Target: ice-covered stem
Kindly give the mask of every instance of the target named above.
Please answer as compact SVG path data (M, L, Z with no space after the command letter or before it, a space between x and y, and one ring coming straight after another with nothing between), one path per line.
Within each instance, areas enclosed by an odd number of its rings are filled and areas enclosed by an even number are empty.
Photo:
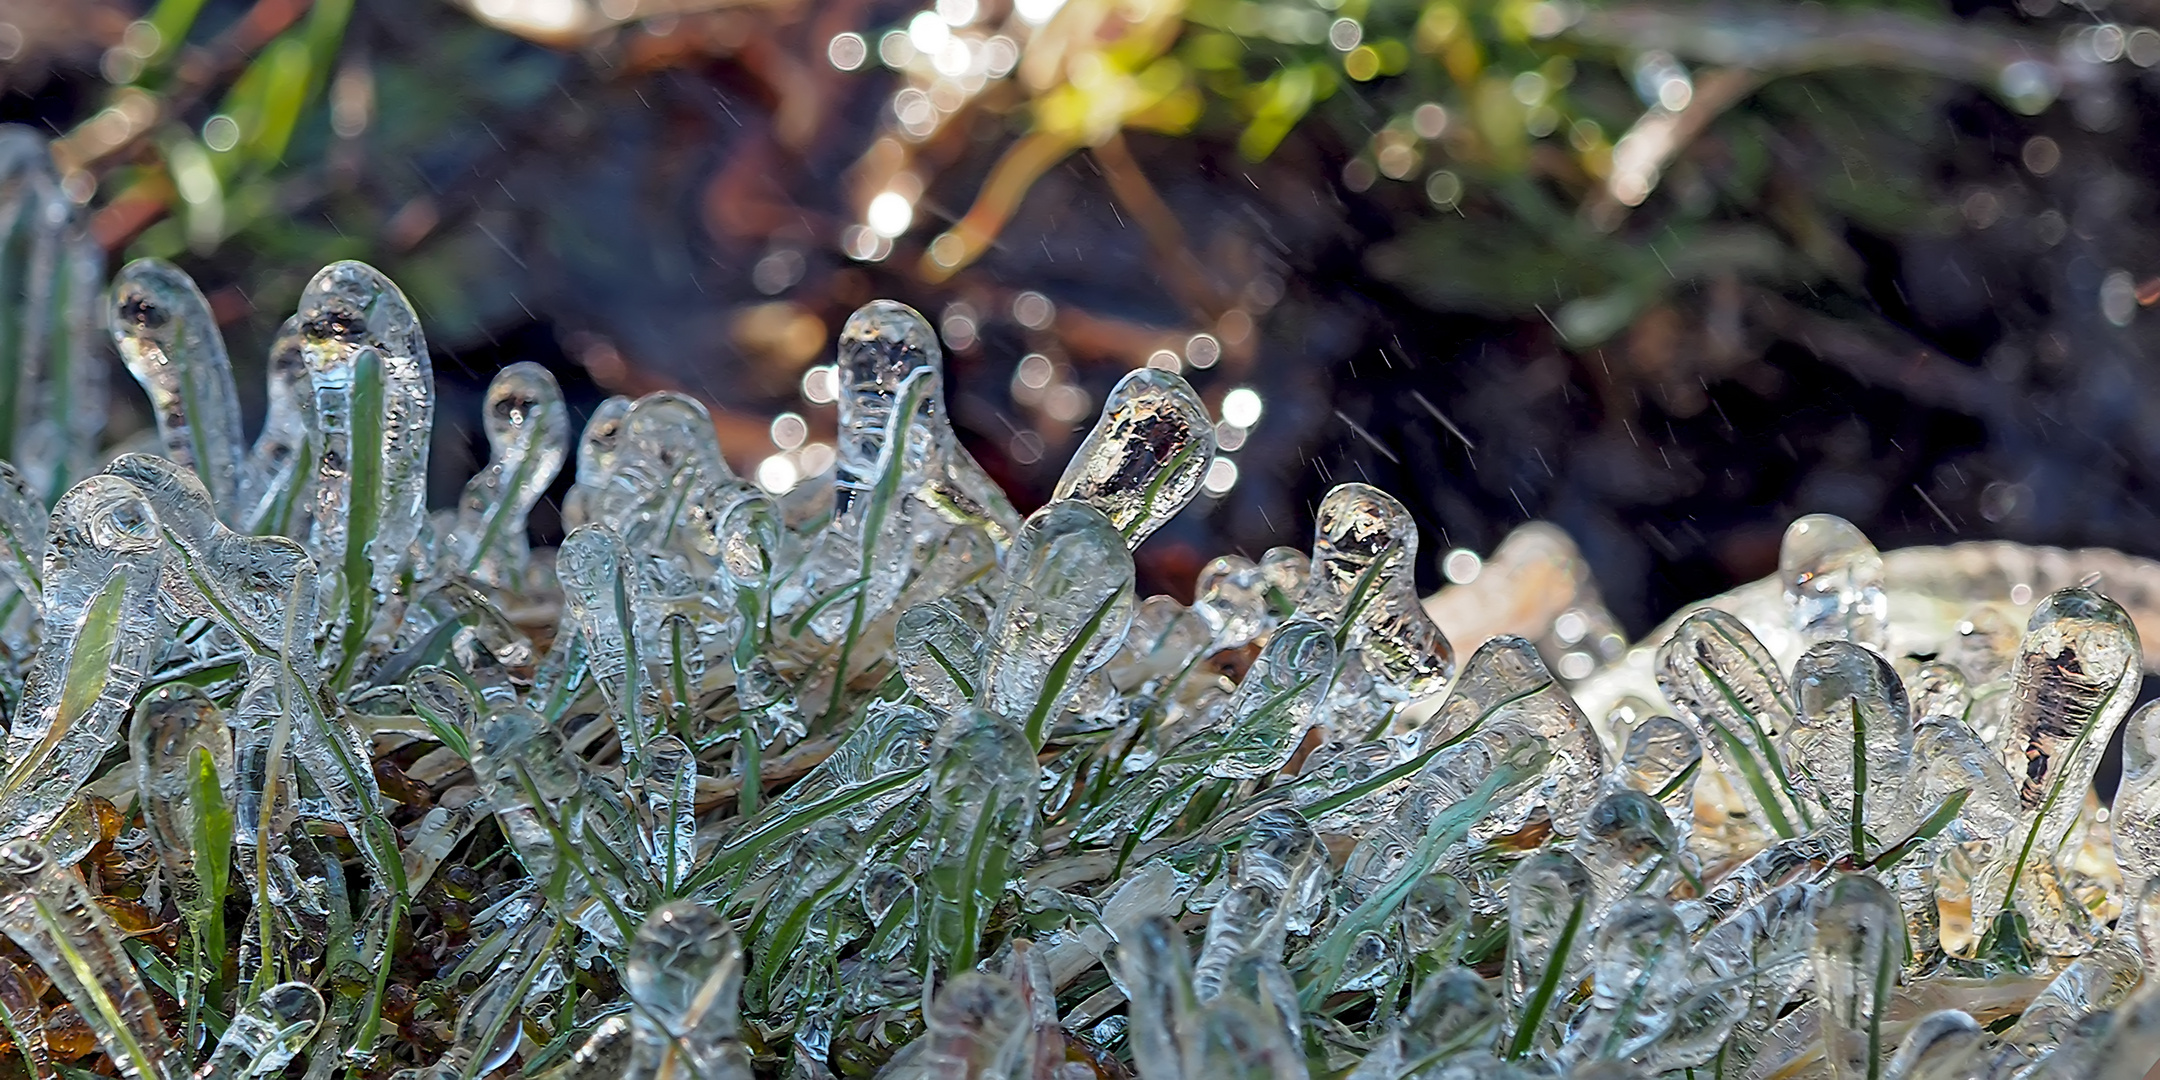
M631 999L632 1051L625 1077L635 1080L751 1080L748 1055L740 1041L738 1002L743 972L742 950L730 926L707 907L679 900L656 908L631 941L624 985Z
M287 1065L313 1038L324 1017L324 1003L319 993L307 983L289 982L273 985L246 1005L235 1016L207 1062L194 1075L194 1080L253 1080L280 1075Z
M418 319L401 291L375 268L349 260L324 267L303 290L297 315L311 382L312 416L319 439L312 483L314 500L307 542L325 572L339 575L346 605L334 613L337 681L343 683L362 654L378 606L387 601L407 563L425 513L426 469L432 430L434 391L431 361Z
M981 671L976 684L978 703L993 712L1020 719L1031 746L1041 747L1066 697L1084 675L1107 662L1124 638L1135 608L1133 562L1123 537L1100 511L1082 502L1055 501L1029 517L1007 560L1008 588L990 617Z
M1792 838L1812 829L1816 811L1796 787L1779 746L1779 737L1794 727L1797 708L1787 683L1767 651L1741 621L1716 608L1704 608L1689 616L1657 650L1657 683L1669 701L1693 722L1724 772L1735 780L1757 816L1777 837Z
M504 366L490 382L484 403L483 427L491 449L491 460L467 485L459 505L450 549L453 565L481 582L500 587L514 585L525 570L528 554L526 517L556 477L568 454L569 418L556 378L545 367L528 361Z
M1797 518L1785 532L1780 551L1779 574L1796 633L1803 644L1842 640L1880 651L1886 643L1888 609L1882 557L1865 535L1848 521L1833 515L1817 514Z
M194 470L222 515L230 521L239 509L241 446L240 412L229 357L208 303L190 277L163 260L143 259L124 266L114 283L109 327L116 349L149 397L165 456Z
M11 125L0 132L0 456L21 467L40 503L52 503L73 480L92 471L106 417L103 398L106 366L100 342L104 336L105 252L88 231L84 212L63 190L41 132Z
M242 532L291 535L303 504L306 484L313 479L314 426L310 414L313 404L310 369L298 316L290 317L280 326L266 360L264 423L240 468L240 507L237 524Z
M1053 499L1082 501L1101 511L1135 548L1194 499L1216 452L1214 430L1200 397L1182 377L1152 367L1130 371L1111 390L1100 418L1075 453L1054 490Z
M1413 588L1418 544L1417 527L1404 506L1391 495L1363 483L1344 483L1331 489L1315 512L1315 531L1308 582L1298 602L1298 611L1336 628L1338 644L1357 653L1366 669L1398 701L1440 692L1454 671L1454 650L1444 634L1425 611Z
M31 957L91 1025L99 1043L123 1076L136 1080L182 1080L187 1074L181 1054L169 1043L151 997L121 943L121 936L93 899L79 875L54 865L41 848L31 843L13 842L0 847L0 931Z
M558 550L557 569L563 590L566 621L573 621L584 644L591 677L605 700L626 752L640 758L657 725L647 713L648 675L637 632L640 616L640 577L632 571L629 553L620 535L604 524L587 524L570 533Z
M2022 761L2022 769L2012 769L2027 822L2013 852L2003 894L2006 915L2036 873L2050 872L2061 857L2083 808L2083 798L2114 730L2133 705L2141 676L2139 635L2128 615L2112 600L2078 586L2051 594L2034 609L2012 671L2013 691L2008 727L2009 752ZM2000 923L1990 931L2002 945L2013 928ZM2061 932L2057 926L2026 924L2047 937Z
M1911 766L1914 741L1912 716L1903 684L1887 660L1874 651L1844 640L1825 640L1810 647L1798 660L1791 679L1798 705L1797 723L1784 739L1797 777L1818 804L1845 818L1852 852L1863 859L1882 842L1895 838L1897 828L1916 819L1901 788Z
M119 730L152 663L166 643L166 625L157 594L164 553L155 514L139 489L120 477L95 475L65 494L50 519L45 567L45 638L24 680L23 695L7 738L8 773L0 783L0 831L11 837L35 835L52 822L118 738Z
M1883 1032L1902 956L1904 923L1895 899L1880 882L1871 877L1854 875L1840 878L1829 889L1816 916L1815 943L1811 951L1816 987L1822 1002L1821 1027L1825 1057L1833 1080L1879 1080L1886 1051Z

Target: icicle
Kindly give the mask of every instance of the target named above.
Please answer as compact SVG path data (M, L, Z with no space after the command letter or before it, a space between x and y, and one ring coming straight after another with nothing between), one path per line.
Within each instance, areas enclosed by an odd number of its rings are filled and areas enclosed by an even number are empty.
M1135 549L1195 497L1215 454L1214 430L1203 402L1182 376L1152 368L1140 368L1128 373L1111 389L1098 422L1073 455L1052 496L1056 500L1076 499L1100 510Z
M37 845L17 842L0 847L0 930L32 958L64 994L95 1033L101 1047L125 1077L135 1080L179 1080L186 1075L179 1052L168 1043L154 1003L122 946L120 935L75 873L55 867Z
M232 521L239 512L239 470L242 447L239 407L228 355L207 301L189 276L162 260L142 259L124 266L114 283L110 329L116 348L150 398L160 438L168 458L194 469L222 517Z
M288 982L271 986L247 1005L234 1017L209 1060L195 1073L194 1080L250 1080L281 1075L289 1062L311 1041L324 1016L324 1003L319 993L306 983Z
M624 1075L629 1080L751 1080L749 1057L740 1042L738 1002L743 971L742 948L725 920L702 906L678 900L657 908L647 919L631 943L624 984L633 1003L631 1061Z
M568 454L569 416L554 376L538 363L520 362L501 369L490 382L485 399L483 425L491 450L491 461L467 485L457 513L454 539L448 544L457 568L488 584L504 587L519 583L529 557L525 518L551 484Z
M1803 645L1838 639L1880 651L1886 644L1887 605L1883 561L1875 547L1857 527L1835 515L1817 514L1798 518L1786 529L1780 551L1779 570L1787 603L1791 610L1794 629Z

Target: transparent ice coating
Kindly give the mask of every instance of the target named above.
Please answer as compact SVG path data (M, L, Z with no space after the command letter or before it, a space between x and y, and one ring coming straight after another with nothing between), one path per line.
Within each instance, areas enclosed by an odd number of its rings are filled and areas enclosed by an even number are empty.
M1240 555L1223 555L1211 560L1196 579L1193 609L1211 628L1215 648L1233 648L1257 638L1274 622L1274 614L1269 602L1267 582L1259 565Z
M1986 1037L1981 1025L1969 1014L1959 1010L1949 1009L1927 1014L1914 1023L1883 1070L1884 1080L1955 1080L1973 1067Z
M1768 652L1740 620L1716 608L1703 608L1688 616L1656 651L1657 683L1669 702L1694 724L1723 774L1733 779L1763 829L1781 837L1794 837L1813 827L1815 811L1794 789L1776 739L1794 726L1797 707L1787 683Z
M1040 745L1051 719L1080 676L1103 665L1121 644L1135 609L1133 561L1122 537L1103 513L1083 503L1064 501L1052 503L1028 518L1008 557L1009 586L990 617L977 689L977 702L993 712L1022 719L1031 741Z
M1096 425L1078 447L1053 492L1053 500L1074 499L1096 507L1135 548L1187 505L1196 495L1215 454L1214 428L1203 402L1183 377L1154 368L1140 368L1128 373L1111 389Z
M163 549L156 517L137 487L115 476L94 476L70 489L53 511L42 573L45 584L44 638L35 660L25 673L21 700L7 736L7 774L0 786L0 827L10 837L31 836L52 822L118 737L120 728L166 636L157 589Z
M1346 630L1346 643L1355 648L1373 677L1406 700L1443 690L1454 669L1453 649L1416 596L1412 568L1416 565L1417 529L1407 510L1392 496L1368 485L1347 482L1332 489L1317 508L1309 578L1298 604L1300 612Z
M121 357L149 397L165 456L194 469L221 513L229 519L239 510L241 436L240 411L229 358L207 300L186 273L161 260L141 259L122 268L113 285L110 332Z
M2115 857L2127 890L2134 895L2145 883L2160 875L2160 702L2148 702L2128 717L2121 774L2110 817Z
M304 486L312 475L312 422L309 412L313 403L310 369L298 316L287 318L274 338L266 363L265 415L260 432L240 465L240 508L235 525L243 532L291 535L305 500Z
M304 982L285 982L270 987L236 1014L208 1061L195 1073L195 1080L247 1080L280 1075L291 1060L311 1041L324 1017L324 1003L318 991Z
M120 934L92 897L79 875L55 866L35 843L12 842L0 847L0 931L32 958L89 1024L99 1044L124 1076L134 1080L180 1080L188 1074L181 1054L168 1042L151 996L122 947Z
M1864 836L1872 834L1885 844L1895 841L1928 807L1914 807L1903 784L1912 767L1913 721L1904 686L1889 662L1873 651L1849 641L1834 639L1812 644L1795 665L1791 683L1798 707L1796 725L1784 737L1789 765L1817 803L1848 822L1857 852L1871 848Z
M0 461L0 572L34 611L42 613L43 601L42 586L48 512L28 488L26 481L13 466Z
M344 631L347 652L369 628L373 607L386 601L425 518L426 468L432 431L434 392L431 358L418 320L403 293L385 275L363 263L348 261L325 266L304 288L297 310L303 353L308 363L317 454L312 481L313 507L306 541L325 572L338 571L348 595Z
M1831 514L1816 514L1800 517L1786 529L1780 551L1779 573L1796 634L1803 644L1839 639L1878 650L1887 644L1888 609L1882 557L1865 535L1848 521Z
M1001 547L1018 531L1019 522L1008 501L954 437L936 380L942 376L942 350L928 321L911 307L889 300L876 300L851 314L840 330L836 361L838 424L835 470L836 524L857 519L880 470L880 457L898 425L919 425L927 487L921 497L948 514L982 523ZM894 409L903 383L920 371L933 373L929 394L918 416L897 416Z
M567 618L573 620L584 642L591 676L605 700L626 750L640 755L653 730L644 712L648 679L638 641L641 578L633 572L626 543L611 527L596 523L579 527L563 540L556 559Z
M603 505L618 468L625 421L633 405L632 399L618 394L605 399L594 408L577 442L573 485L564 500L563 517L566 528L574 529L578 526L604 520L609 508Z
M241 462L237 511L168 458L122 455L92 488L140 504L128 559L48 528L42 465L0 490L3 680L44 667L88 692L114 665L63 661L111 581L136 582L157 631L126 703L33 842L100 891L136 972L178 940L173 999L241 1009L276 979L311 979L330 1008L299 1060L260 1066L329 1080L358 1048L449 1037L432 1079L519 1065L554 1080L623 1076L636 1039L617 985L704 963L640 961L630 943L660 904L692 895L750 948L706 1001L741 1012L729 1068L761 1060L803 1076L975 1074L1058 1080L1096 1074L1078 1055L1128 1052L1148 1077L1496 1077L1799 1076L1854 1040L1849 985L1821 979L1809 954L1839 874L1874 880L1896 987L1861 1060L1897 1076L2085 1078L2114 1050L2140 1045L2160 1008L2121 991L2159 950L2160 906L2141 890L2152 752L2134 737L2112 816L2049 817L2020 792L2034 745L2061 807L2090 803L2083 745L2104 738L2107 713L2076 681L2113 670L2105 618L2051 622L2075 647L2020 645L2030 598L2086 577L2075 558L1994 544L1882 556L1900 620L1869 641L1840 599L1833 632L1811 640L1774 577L1724 598L1735 634L1710 614L1684 620L1589 679L1556 681L1528 639L1486 629L1445 699L1422 702L1383 649L1419 639L1363 617L1409 577L1409 515L1353 486L1333 496L1311 556L1286 549L1209 564L1191 607L1105 585L1102 559L1066 558L1047 574L955 482L926 336L894 383L855 518L827 522L818 484L776 501L726 473L704 407L674 394L610 402L586 433L567 519L593 528L553 555L487 547L512 572L472 581L469 540L530 505L497 467L469 488L483 527L446 510L404 549L394 590L347 590L342 558L312 587L309 551L229 525L306 538L321 447L309 338L296 318L274 361L264 453ZM183 958L207 911L193 877L197 781L216 785L233 811L238 870L226 909L239 983L208 987ZM19 1045L92 1036L0 965L0 1000ZM1041 642L1003 715L983 708L989 657L1014 625ZM1075 490L1062 512L1090 552L1130 557L1123 522ZM2092 586L2145 618L2160 582L2118 558ZM1751 763L1795 818L1778 837L1737 760ZM12 735L36 733L38 696L8 685ZM1822 553L1806 584L1835 593L1850 546ZM1664 668L1678 719L1658 715L1655 646L1673 637ZM207 1056L206 1024L168 1011L160 1022ZM2012 668L2034 671L2045 707L2025 707ZM0 306L23 294L6 277L19 252L0 250ZM0 226L14 195L0 152ZM2036 742L2017 723L2070 723ZM1121 632L1079 642L1095 615ZM1196 949L1155 918L1186 918ZM168 897L188 926L154 924ZM10 591L65 615L40 621ZM494 466L527 444L496 441ZM1995 570L1957 570L1980 550Z
M175 890L193 890L195 801L192 795L198 772L206 762L228 799L235 768L232 734L220 707L201 690L187 683L167 683L148 692L136 707L129 734L130 751L144 821L169 872ZM193 918L203 914L191 903L193 892L183 892L183 910Z
M569 415L555 377L538 363L520 362L505 366L490 382L484 404L483 425L491 451L491 461L467 485L459 506L450 551L456 568L496 587L513 583L523 572L529 556L526 517L553 481L568 455Z
M749 1057L740 1041L741 1027L737 1004L743 972L742 948L728 923L705 906L677 900L654 909L631 942L624 985L636 1007L631 1011L632 1051L625 1077L655 1080L751 1080Z
M1586 961L1594 929L1587 917L1594 887L1589 873L1574 856L1555 851L1540 851L1517 865L1509 874L1507 894L1507 959L1502 978L1502 992L1516 1027L1515 1044L1526 1047L1558 1043L1554 1011L1545 1015L1545 1030L1525 1030L1522 1026L1540 996L1548 1002L1560 988L1570 986L1577 980Z
M1896 983L1903 945L1903 922L1895 898L1874 877L1844 875L1828 888L1815 916L1816 934L1810 953L1817 993L1822 1003L1821 1028L1825 1059L1834 1080L1869 1077L1877 1072L1884 1042L1882 1031Z
M2037 857L2052 861L2060 850L2113 731L2134 704L2141 673L2139 635L2119 604L2080 586L2050 594L2033 611L2013 669L2007 752L2023 808L2032 815Z
M983 650L981 635L948 603L940 602L908 609L899 619L894 630L894 654L909 689L933 707L948 712L973 701Z
M1337 664L1333 634L1320 623L1296 619L1278 630L1246 673L1217 726L1196 736L1191 745L1172 751L1172 757L1189 754L1200 758L1210 776L1235 779L1255 779L1271 775L1285 765L1303 738L1327 694Z

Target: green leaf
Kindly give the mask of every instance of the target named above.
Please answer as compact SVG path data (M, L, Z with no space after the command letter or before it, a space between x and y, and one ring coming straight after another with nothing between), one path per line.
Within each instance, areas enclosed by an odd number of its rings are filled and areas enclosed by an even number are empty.
M1110 612L1126 594L1123 588L1110 593L1098 607L1045 674L1043 687L1023 727L1031 747L1040 750L1046 740L1050 712L1073 675L1074 668L1098 634Z
M1949 796L1929 814L1911 834L1879 854L1868 862L1868 866L1879 870L1890 868L1937 835L1958 816L1971 793L1970 789L1963 789Z
M211 962L222 966L225 949L224 905L230 878L235 828L234 816L224 797L221 778L208 748L197 746L190 756L189 794L193 812L190 829L195 875L202 891L201 940Z

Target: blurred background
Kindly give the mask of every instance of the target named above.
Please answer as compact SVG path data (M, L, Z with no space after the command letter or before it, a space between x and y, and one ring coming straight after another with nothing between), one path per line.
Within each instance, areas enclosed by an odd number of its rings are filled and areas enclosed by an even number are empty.
M1886 547L1987 537L2160 553L2160 378L2144 355L2160 290L2160 33L2157 1L1641 3L1507 0L0 0L0 121L42 126L113 261L156 254L194 273L224 324L248 407L260 415L262 353L312 271L339 257L369 260L401 282L423 315L441 381L434 498L445 504L484 455L478 395L499 365L530 358L555 369L580 416L608 394L680 388L711 402L732 464L777 492L830 465L830 341L850 309L879 295L910 302L937 323L947 348L948 396L964 442L1025 510L1041 503L1112 382L1139 364L1182 370L1217 412L1224 450L1203 500L1140 550L1142 588L1186 598L1207 556L1309 542L1309 510L1332 483L1364 479L1400 495L1421 522L1420 584L1465 577L1510 529L1541 517L1571 533L1631 637L1682 603L1772 571L1783 525L1805 511L1843 514Z

